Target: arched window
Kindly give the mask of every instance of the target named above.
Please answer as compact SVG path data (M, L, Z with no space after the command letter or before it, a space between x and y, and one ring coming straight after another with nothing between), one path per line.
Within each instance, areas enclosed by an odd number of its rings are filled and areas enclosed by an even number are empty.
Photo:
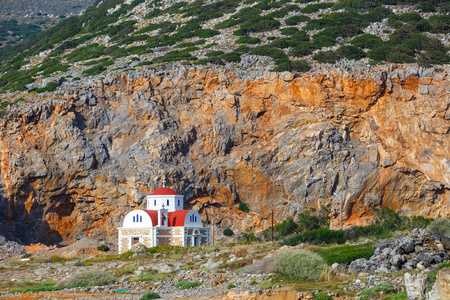
M136 222L135 217L134 215L133 218L133 222Z
M142 216L140 216L140 222L142 222Z
M169 199L167 199L167 206L169 206Z
M156 200L154 200L154 206L156 206Z
M180 206L180 200L178 198L178 206Z
M197 218L198 217L194 216L194 222L197 222Z

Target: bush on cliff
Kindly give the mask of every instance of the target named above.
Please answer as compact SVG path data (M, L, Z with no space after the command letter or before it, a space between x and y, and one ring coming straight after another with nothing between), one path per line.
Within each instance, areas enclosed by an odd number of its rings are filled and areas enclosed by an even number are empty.
M235 234L234 233L230 228L228 228L223 231L223 235L227 236L231 236Z
M285 276L302 280L316 280L320 279L321 274L324 270L326 266L325 261L317 254L304 250L295 250L288 252L282 253L279 258L277 265L277 272Z
M427 226L426 230L431 233L438 234L450 237L450 219L446 218L441 218L434 221L430 224Z

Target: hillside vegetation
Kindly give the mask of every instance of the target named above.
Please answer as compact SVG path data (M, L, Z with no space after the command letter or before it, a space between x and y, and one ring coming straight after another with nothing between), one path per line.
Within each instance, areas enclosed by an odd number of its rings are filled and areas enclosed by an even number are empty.
M167 1L132 0L99 0L81 15L65 19L50 29L27 39L18 45L0 50L0 88L2 92L34 89L40 92L55 90L62 80L50 86L35 83L43 78L64 76L70 78L95 75L108 70L149 67L179 61L191 64L234 65L240 68L249 68L267 64L273 71L307 71L312 63L334 63L340 59L363 60L369 64L380 64L385 62L404 63L416 63L426 67L449 63L450 1L438 0L423 2L416 0L393 1L389 0L371 1L361 0L317 1L299 0L259 1L255 0L191 1L179 1L175 3Z

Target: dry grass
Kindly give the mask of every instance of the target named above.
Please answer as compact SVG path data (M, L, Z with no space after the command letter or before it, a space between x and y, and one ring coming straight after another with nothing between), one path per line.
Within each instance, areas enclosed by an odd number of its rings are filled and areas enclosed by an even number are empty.
M118 277L126 275L129 275L135 272L138 268L136 265L127 265L125 266L124 266L115 270L114 272L114 276Z

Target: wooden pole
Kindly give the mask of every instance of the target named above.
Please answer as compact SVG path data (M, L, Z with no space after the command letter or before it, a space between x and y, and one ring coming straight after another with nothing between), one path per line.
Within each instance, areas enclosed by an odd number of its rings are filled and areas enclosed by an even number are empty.
M274 220L274 214L273 209L272 207L271 218L271 240L273 244L273 236Z
M214 241L215 243L214 238L215 238L214 235L214 220L212 223L212 244L214 247Z
M342 210L343 202L344 190L342 190L340 200L340 229L341 231L343 227L342 220Z

